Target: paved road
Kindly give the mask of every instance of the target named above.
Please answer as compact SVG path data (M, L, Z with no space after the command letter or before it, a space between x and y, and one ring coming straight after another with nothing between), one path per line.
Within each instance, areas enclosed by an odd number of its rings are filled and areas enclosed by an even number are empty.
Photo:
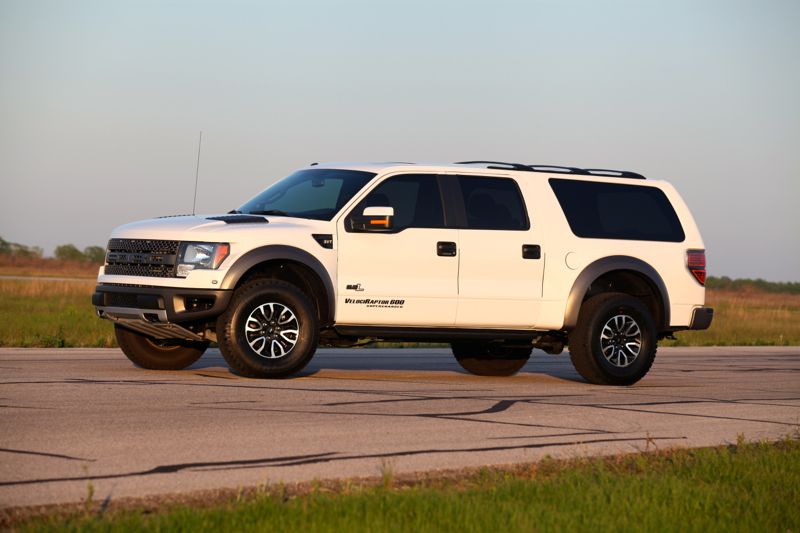
M400 472L532 461L545 455L568 457L642 450L649 447L702 446L734 442L740 433L750 439L777 438L797 430L800 423L800 348L662 348L650 375L630 389L584 384L571 367L568 356L549 356L537 351L521 374L511 378L482 378L462 373L447 350L321 350L301 378L273 381L243 379L231 374L217 351L210 351L191 369L180 372L154 372L133 368L117 349L0 349L0 507L80 501L91 481L97 498L151 495L201 489L248 486L270 482L378 475L383 464Z

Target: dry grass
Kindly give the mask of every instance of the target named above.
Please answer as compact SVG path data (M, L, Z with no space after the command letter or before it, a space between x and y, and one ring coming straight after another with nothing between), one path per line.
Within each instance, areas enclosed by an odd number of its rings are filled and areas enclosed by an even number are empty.
M0 297L5 298L19 297L39 299L48 299L77 296L91 299L91 295L94 291L94 279L67 281L56 281L32 277L30 280L0 280Z
M82 278L93 279L97 277L99 264L89 262L65 261L52 258L34 258L16 257L0 253L0 276L52 277L69 278Z
M754 290L731 290L707 289L707 304L715 309L715 317L710 329L706 331L687 331L676 334L678 341L666 341L662 344L671 346L693 345L800 345L800 294L766 292Z

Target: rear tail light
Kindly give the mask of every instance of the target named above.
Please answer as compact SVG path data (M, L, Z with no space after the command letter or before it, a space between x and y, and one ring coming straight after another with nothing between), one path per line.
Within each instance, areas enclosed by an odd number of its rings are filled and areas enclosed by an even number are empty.
M692 274L701 285L705 285L706 275L706 263L705 250L687 250L687 267Z

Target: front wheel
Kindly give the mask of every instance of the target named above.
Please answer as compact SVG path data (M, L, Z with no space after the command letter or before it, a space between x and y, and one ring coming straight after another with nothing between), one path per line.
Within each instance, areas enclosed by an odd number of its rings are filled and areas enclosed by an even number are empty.
M220 351L231 368L241 375L249 377L270 378L285 377L300 371L313 357L319 341L319 328L315 309L307 295L293 285L282 281L269 279L258 279L245 284L237 289L227 310L219 318L217 324L217 335Z
M644 377L654 362L657 346L656 331L654 321L648 308L641 300L622 293L605 293L593 297L586 301L581 308L576 326L569 336L569 350L571 359L576 370L588 381L595 384L612 385L631 385Z
M181 370L193 364L203 355L207 348L208 344L202 342L168 343L151 338L134 331L115 324L115 334L118 344L128 359L138 366L149 370Z
M526 347L511 348L504 346L481 341L463 341L450 343L453 353L460 366L472 374L483 376L510 376L516 374L527 362L532 352L532 348Z

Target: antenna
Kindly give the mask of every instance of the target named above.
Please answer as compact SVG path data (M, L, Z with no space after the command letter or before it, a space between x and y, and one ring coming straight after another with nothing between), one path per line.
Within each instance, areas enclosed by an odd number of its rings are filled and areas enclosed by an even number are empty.
M199 173L199 169L200 157L202 141L202 131L200 131L199 137L197 158L196 167L195 183L194 192L194 197L193 204L192 215L195 215L196 206L197 192Z

